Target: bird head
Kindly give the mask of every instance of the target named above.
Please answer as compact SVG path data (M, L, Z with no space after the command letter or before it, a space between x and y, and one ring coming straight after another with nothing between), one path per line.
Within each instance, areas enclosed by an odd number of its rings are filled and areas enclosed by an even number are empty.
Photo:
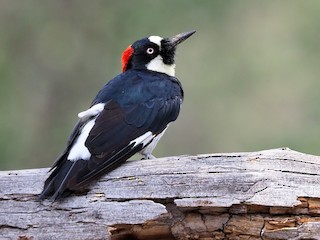
M184 41L196 32L196 31L187 32L181 33L173 37L164 38L157 36L152 36L141 39L135 42L131 45L123 52L122 57L122 72L126 71L130 69L145 69L158 72L164 73L173 76L175 75L175 63L174 58L177 45Z

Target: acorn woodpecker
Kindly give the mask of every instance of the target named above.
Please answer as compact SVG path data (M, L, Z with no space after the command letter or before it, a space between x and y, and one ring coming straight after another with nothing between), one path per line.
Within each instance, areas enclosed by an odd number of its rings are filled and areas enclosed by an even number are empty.
M50 175L45 182L43 190L39 197L40 200L50 197L53 202L83 187L119 166L136 153L141 153L145 159L153 158L152 151L170 123L177 119L183 99L183 92L180 81L175 77L175 63L174 58L177 45L191 36L195 31L182 33L170 38L164 38L157 36L146 37L135 42L122 53L122 73L111 80L100 90L92 102L90 108L78 114L79 119L67 142L67 147L53 165Z

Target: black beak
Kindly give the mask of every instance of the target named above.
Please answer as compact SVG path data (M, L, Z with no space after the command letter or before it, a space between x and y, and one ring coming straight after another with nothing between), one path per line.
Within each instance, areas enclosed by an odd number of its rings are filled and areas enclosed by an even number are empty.
M181 33L173 37L169 38L168 39L170 43L171 46L174 47L176 46L187 39L197 31L190 31L188 32Z

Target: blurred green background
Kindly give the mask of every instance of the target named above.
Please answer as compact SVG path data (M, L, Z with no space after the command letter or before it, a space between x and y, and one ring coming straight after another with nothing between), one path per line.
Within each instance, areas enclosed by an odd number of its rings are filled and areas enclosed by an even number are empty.
M186 1L153 0L111 1L66 1L0 0L0 170L46 167L50 166L65 146L68 137L77 119L77 113L86 109L97 92L105 83L121 71L120 55L127 46L136 40L149 35L171 36L181 32L196 29L197 33L179 47L176 60L177 66L176 72L184 87L185 99L180 116L163 137L154 153L158 156L220 152L253 151L286 146L299 151L320 155L320 1L277 0L261 1L252 0L232 1L228 0Z

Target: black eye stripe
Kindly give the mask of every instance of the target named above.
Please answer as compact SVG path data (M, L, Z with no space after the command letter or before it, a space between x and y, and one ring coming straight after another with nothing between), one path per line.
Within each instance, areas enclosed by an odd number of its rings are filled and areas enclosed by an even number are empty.
M156 51L159 51L159 46L157 44L151 43L149 43L151 44L147 46L147 50L148 48L152 48Z
M159 54L160 50L159 52L159 46L157 44L151 43L147 46L146 45L145 52L146 54L154 56L155 55Z

